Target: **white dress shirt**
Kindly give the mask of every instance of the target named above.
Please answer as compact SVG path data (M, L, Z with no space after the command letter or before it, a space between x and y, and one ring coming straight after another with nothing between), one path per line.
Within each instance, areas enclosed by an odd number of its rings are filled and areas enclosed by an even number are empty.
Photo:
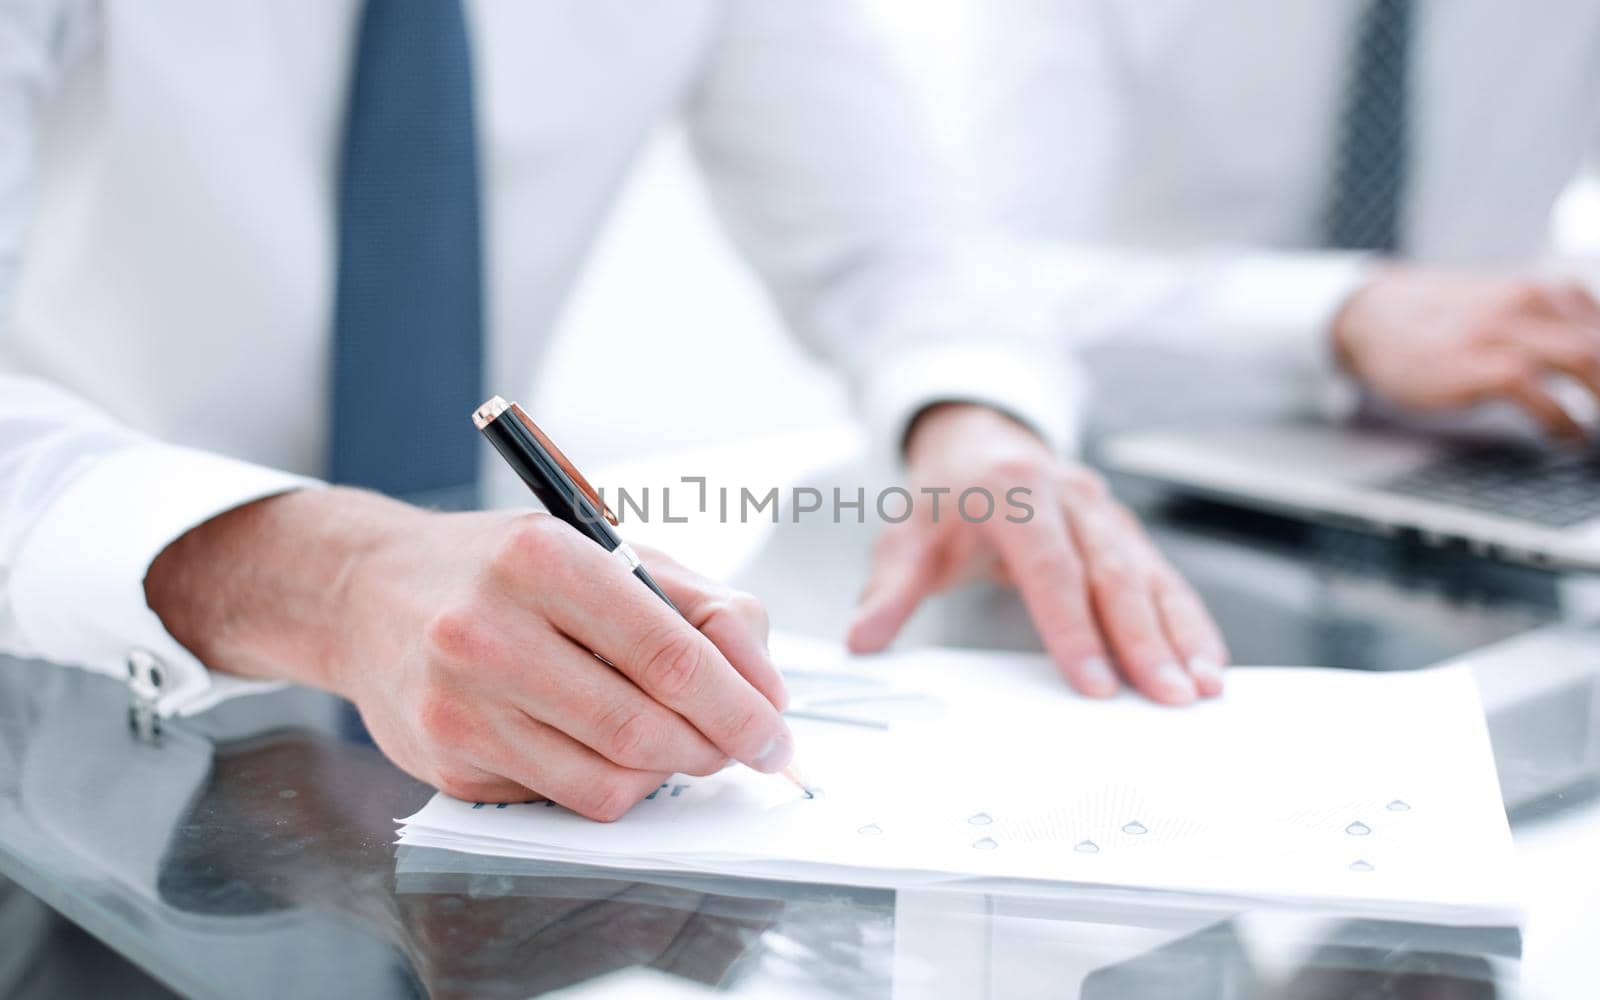
M1369 0L1002 0L989 8L993 29L984 63L978 146L996 210L1010 231L1032 242L1038 280L1052 285L1061 310L1058 324L1079 337L1134 336L1182 348L1261 357L1303 370L1330 365L1326 330L1338 307L1369 273L1367 257L1318 250L1358 17ZM1528 267L1550 250L1552 206L1600 139L1600 0L1415 0L1410 69L1409 179L1402 210L1402 244L1415 260L1441 264Z
M158 3L8 0L0 11L0 650L120 673L129 646L145 646L167 660L174 676L163 709L189 711L208 705L225 689L169 637L144 602L142 579L153 557L182 532L235 505L308 483L323 470L334 265L335 177L358 0L162 0ZM586 0L564 3L470 0L485 207L488 383L524 384L622 177L652 128L669 115L683 115L725 226L768 284L791 329L852 376L876 438L886 450L915 408L943 397L986 401L1014 412L1060 443L1071 438L1070 374L1043 359L1029 322L1006 314L1002 292L965 252L964 230L912 124L914 116L858 11L846 2L769 3L764 0Z

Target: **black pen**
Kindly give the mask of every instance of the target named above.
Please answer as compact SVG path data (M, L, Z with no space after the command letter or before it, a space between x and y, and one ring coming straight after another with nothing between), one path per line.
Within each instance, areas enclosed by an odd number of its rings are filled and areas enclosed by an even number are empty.
M678 608L649 574L637 556L613 529L618 520L583 476L520 406L495 394L474 412L472 421L550 513L624 561L634 575L676 612Z
M619 522L596 491L551 440L519 405L494 395L473 412L473 423L550 513L625 562L632 574L681 616L681 612L643 566L636 553L621 538L614 529ZM792 764L780 773L812 798L815 793Z

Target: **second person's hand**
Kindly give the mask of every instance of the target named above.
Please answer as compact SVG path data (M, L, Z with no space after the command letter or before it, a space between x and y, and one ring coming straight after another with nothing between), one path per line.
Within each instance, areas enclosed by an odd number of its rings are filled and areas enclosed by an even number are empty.
M1119 690L1119 676L1152 700L1178 705L1221 693L1227 652L1218 630L1195 593L1162 556L1140 526L1091 469L1056 458L1032 432L991 408L966 404L944 404L920 415L907 444L908 476L914 487L946 488L939 517L925 501L908 520L885 529L875 549L869 582L848 635L848 646L861 653L885 648L924 598L975 576L991 574L1016 585L1045 647L1074 689L1089 696L1108 696ZM988 518L964 518L957 506L962 492L979 487L996 501ZM1008 494L1031 509L1008 502Z
M1555 374L1572 380L1593 396L1600 397L1600 306L1584 286L1576 282L1398 266L1382 269L1342 307L1331 332L1341 364L1384 399L1418 410L1456 409L1494 398L1507 399L1523 409L1546 433L1572 441L1586 436L1584 430L1550 390L1545 380Z

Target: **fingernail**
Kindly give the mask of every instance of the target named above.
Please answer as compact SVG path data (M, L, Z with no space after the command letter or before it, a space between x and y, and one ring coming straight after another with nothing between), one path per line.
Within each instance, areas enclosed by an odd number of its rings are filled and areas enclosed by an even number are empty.
M1157 685L1167 700L1176 703L1186 703L1195 700L1197 693L1194 682L1190 675L1175 662L1168 661L1157 667L1154 674Z
M1113 694L1119 684L1115 674L1105 657L1094 656L1086 659L1080 664L1080 676L1092 694Z
M773 773L781 770L789 764L794 755L793 739L786 727L772 738L767 743L751 762L751 766L757 770L767 773Z
M1189 671L1199 685L1214 692L1220 691L1223 681L1223 675L1221 665L1209 657L1197 656L1189 660Z

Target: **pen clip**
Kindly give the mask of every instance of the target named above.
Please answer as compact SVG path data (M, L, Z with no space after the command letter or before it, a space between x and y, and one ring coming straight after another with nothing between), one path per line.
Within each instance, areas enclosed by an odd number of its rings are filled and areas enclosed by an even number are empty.
M532 420L519 404L511 403L508 408L536 440L550 455L606 520L613 526L619 526L618 519L596 491L558 447Z

